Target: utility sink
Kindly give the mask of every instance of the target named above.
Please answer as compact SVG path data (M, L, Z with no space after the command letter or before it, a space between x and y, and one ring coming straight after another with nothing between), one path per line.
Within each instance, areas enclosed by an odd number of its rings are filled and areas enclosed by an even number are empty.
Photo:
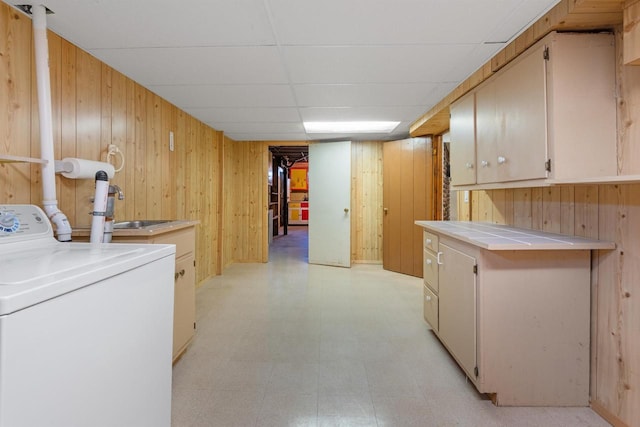
M164 224L173 221L171 220L133 220L131 221L126 221L118 222L114 223L113 228L116 229L139 229L155 225Z

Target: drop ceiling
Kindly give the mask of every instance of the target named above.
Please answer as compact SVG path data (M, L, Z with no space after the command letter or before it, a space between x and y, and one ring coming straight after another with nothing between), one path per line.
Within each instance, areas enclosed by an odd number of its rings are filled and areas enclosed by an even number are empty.
M510 40L556 4L558 0L195 0L187 2L175 0L44 0L43 4L55 13L47 17L49 26L55 32L192 115L236 140L255 140L396 139L406 137L411 124L496 53ZM302 121L350 121L372 120L401 121L392 134L305 134ZM23 0L10 0L9 4L33 4Z

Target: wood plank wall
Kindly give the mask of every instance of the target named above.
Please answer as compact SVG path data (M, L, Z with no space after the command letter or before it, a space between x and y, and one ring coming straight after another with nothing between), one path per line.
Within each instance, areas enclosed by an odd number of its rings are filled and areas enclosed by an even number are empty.
M268 230L267 218L268 202L266 197L268 190L267 175L269 156L268 146L299 145L307 145L306 141L250 141L236 142L225 137L224 148L225 167L224 176L225 201L223 234L224 238L223 266L227 266L234 262L266 262L268 258L267 234ZM353 263L382 263L382 141L352 141L352 219L351 223L352 237L351 257Z
M615 241L617 245L616 251L595 253L592 271L592 331L591 394L593 407L616 425L640 426L640 280L640 184L603 184L538 188L508 189L470 192L470 204L463 203L463 191L458 194L458 218L507 224L519 227ZM640 86L640 67L624 66L622 55L622 28L616 26L618 123L618 174L623 175L640 175Z
M371 263L378 264L382 263L383 237L382 227L383 223L383 143L379 141L353 141L352 146L352 186L351 249L351 258L353 263Z
M201 221L197 231L197 283L221 271L219 229L217 225L220 202L222 134L205 125L65 40L49 31L50 57L55 158L74 157L105 161L108 144L116 144L125 155L125 168L111 180L124 190L125 200L116 202L116 219L188 219ZM4 3L0 4L0 153L39 158L40 152L37 95L33 58L31 20ZM12 163L0 163L0 203L29 203L41 205L42 195L40 166ZM71 180L58 176L56 180L59 205L75 228L90 227L91 198L94 186L93 180ZM176 150L172 153L168 148L168 133L173 130Z
M226 137L224 141L224 192L225 202L223 226L224 241L223 262L225 267L235 262L266 262L268 256L266 245L268 229L267 218L268 205L267 194L268 145L261 141L236 142Z

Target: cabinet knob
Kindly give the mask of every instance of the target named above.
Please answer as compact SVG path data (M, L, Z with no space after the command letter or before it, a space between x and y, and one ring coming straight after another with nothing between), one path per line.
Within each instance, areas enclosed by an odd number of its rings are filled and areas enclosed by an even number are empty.
M425 301L430 302L432 298L430 297L432 296L426 295L425 297Z
M183 268L179 273L180 277L184 276L185 272L185 271Z
M349 209L348 208L344 208L344 212L345 214L349 212Z
M427 265L431 265L432 264L432 260L431 259L427 259L426 262Z
M465 165L466 168L469 169L473 169L473 163L467 162Z
M502 156L498 156L497 160L498 162L498 164L502 164L506 163L507 159L506 158Z
M427 245L431 245L432 241L433 240L428 238L425 240L425 244Z
M489 162L484 160L481 162L481 166L483 167L487 167L489 166Z

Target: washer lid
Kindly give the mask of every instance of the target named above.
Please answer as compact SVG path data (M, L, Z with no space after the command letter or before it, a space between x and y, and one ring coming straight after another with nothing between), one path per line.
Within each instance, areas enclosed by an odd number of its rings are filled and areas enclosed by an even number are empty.
M160 258L170 256L175 257L175 245L63 243L55 242L51 244L39 245L14 245L15 251L0 251L0 316L13 312L127 271Z

